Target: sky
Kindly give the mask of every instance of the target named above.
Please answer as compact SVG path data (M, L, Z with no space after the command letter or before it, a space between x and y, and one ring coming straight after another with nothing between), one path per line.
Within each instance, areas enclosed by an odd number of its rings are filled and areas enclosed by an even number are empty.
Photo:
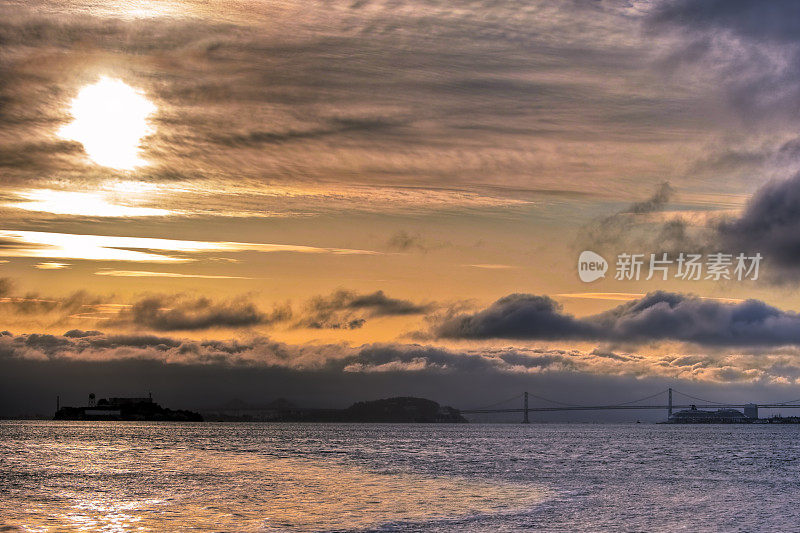
M789 0L530 1L439 2L432 0L125 2L4 1L0 7L0 404L0 415L50 413L59 394L63 404L81 404L89 391L102 396L145 395L175 407L210 407L236 398L259 405L280 396L307 406L344 406L356 400L414 394L463 408L489 404L524 391L571 403L605 403L641 397L671 387L727 402L770 401L800 398L800 135L800 6ZM587 250L605 266L600 278L583 280L578 259ZM692 255L702 271L688 277L683 261ZM624 258L641 260L640 272L624 269Z

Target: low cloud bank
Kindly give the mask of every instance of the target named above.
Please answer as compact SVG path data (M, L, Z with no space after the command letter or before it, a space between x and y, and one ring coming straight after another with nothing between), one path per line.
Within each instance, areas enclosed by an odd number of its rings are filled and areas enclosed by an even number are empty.
M509 375L530 376L559 373L687 379L710 382L800 383L800 350L794 347L765 349L754 347L738 353L723 351L668 353L646 355L604 346L588 349L566 349L544 346L479 347L459 348L427 344L378 343L355 346L344 344L288 344L265 337L256 337L249 340L221 339L196 340L149 334L129 335L107 334L97 331L70 330L63 335L0 333L0 365L20 361L36 361L44 364L138 362L159 369L174 367L189 369L198 367L252 369L271 369L294 373L323 375L334 381L351 374L392 376L413 374L421 377L433 375L449 376L455 380L469 380L479 375Z
M733 303L702 299L694 296L657 291L603 313L585 318L576 318L563 312L561 306L549 297L526 294L515 294L501 298L485 309L474 313L466 313L447 318L434 326L433 335L442 338L473 339L506 338L510 339L603 341L618 342L643 342L669 340L711 346L780 346L800 344L800 314L775 308L757 300Z

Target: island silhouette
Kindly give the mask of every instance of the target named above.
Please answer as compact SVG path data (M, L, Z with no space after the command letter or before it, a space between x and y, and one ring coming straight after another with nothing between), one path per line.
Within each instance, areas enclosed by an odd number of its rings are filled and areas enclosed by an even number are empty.
M468 423L458 409L442 405L432 400L414 397L395 397L370 401L359 401L344 409L299 407L284 399L279 399L257 409L240 401L234 401L218 409L204 410L204 414L187 410L174 410L163 407L153 401L151 397L115 397L96 399L95 394L90 394L88 404L80 407L58 407L53 420L112 420L135 421L209 421L222 422L231 421L254 422L340 422L365 423Z

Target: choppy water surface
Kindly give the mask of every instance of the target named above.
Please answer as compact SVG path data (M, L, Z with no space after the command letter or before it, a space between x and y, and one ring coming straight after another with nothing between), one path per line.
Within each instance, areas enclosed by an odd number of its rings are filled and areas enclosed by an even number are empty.
M787 531L800 524L800 426L508 425L364 425L0 422L0 530L41 531L480 531L558 530L688 531Z

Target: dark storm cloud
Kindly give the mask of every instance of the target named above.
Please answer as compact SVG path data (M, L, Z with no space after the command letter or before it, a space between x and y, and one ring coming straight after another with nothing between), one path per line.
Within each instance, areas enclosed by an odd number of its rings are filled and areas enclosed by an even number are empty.
M627 303L609 311L585 319L607 334L609 339L638 341L663 340L677 340L712 346L775 346L800 344L800 315L790 311L783 311L757 300L749 300L739 303L728 303L659 291L649 294L642 299Z
M746 37L761 40L797 42L800 40L800 5L792 0L774 0L767 2L756 0L708 0L701 2L690 0L671 0L662 3L652 16L652 24L669 24L686 28L729 30Z
M633 207L646 206L645 213L661 208L668 200L669 196L664 197L662 202L654 201L660 196L660 191L652 198L585 228L586 236L580 244L587 249L619 251L623 249L645 251L652 253L664 252L711 253L720 252L736 254L745 253L748 257L760 252L763 259L759 272L759 279L769 284L787 284L800 282L800 190L800 172L789 179L770 181L760 187L747 202L740 214L711 217L704 227L691 227L681 216L657 222L630 217L625 213L636 213ZM796 149L791 145L787 151Z
M729 176L738 170L725 167L741 163L746 167L753 167L762 161L777 172L781 170L780 148L788 136L796 137L796 128L800 113L797 103L800 93L800 7L791 0L764 2L756 0L714 0L704 1L679 0L661 2L648 18L647 25L653 32L677 36L663 62L671 74L688 73L687 82L711 83L720 90L716 104L724 104L734 114L722 120L732 119L729 140L731 144L715 156L701 158L700 165L717 164L716 170ZM748 133L762 133L761 140L755 135L748 141ZM793 169L797 169L798 161L794 161Z
M748 191L755 177L761 183L767 178L787 178L800 170L800 155L792 148L798 144L797 130L800 119L800 16L800 4L791 0L761 2L757 0L712 0L696 2L689 0L661 1L648 17L646 26L655 34L674 38L670 51L662 54L662 63L671 78L680 78L689 83L714 87L718 92L712 103L717 109L718 120L727 124L726 134L720 136L689 169L693 174L740 183Z
M799 24L800 7L792 0L780 0L773 2L760 2L756 0L714 0L703 2L680 0L676 2L663 2L650 17L649 26L656 31L674 31L683 35L684 39L671 54L670 61L683 68L706 70L705 75L710 75L727 84L723 86L729 104L749 120L771 121L783 114L795 121L798 117L798 107L793 104L800 93L800 72L797 61L800 50Z
M580 319L564 313L559 305L548 297L518 294L500 299L484 310L445 319L433 329L437 336L447 338L480 339L499 338L524 339L603 341L630 343L644 343L667 340L693 343L706 346L776 346L800 344L800 314L775 308L754 299L739 303L729 303L658 291L600 314Z
M214 328L239 328L288 320L291 316L291 310L288 306L278 307L268 314L262 312L252 303L242 298L221 302L216 302L208 298L202 297L195 298L178 295L156 295L143 298L128 308L121 310L118 315L107 322L111 325L128 325L163 331L178 330L194 330Z
M569 339L594 337L598 334L594 327L570 316L562 313L560 304L548 297L525 294L513 294L498 300L486 309L473 314L464 314L447 319L436 327L437 335L447 338L466 338L470 339L497 338Z
M771 182L761 187L752 197L739 217L722 223L718 228L720 241L724 247L761 253L765 260L765 271L771 281L796 281L800 279L800 204L800 173L787 180Z
M317 329L356 329L362 327L368 318L379 317L413 315L424 313L431 309L433 305L426 305L416 304L412 301L388 297L383 291L363 294L348 290L338 290L328 296L318 296L306 302L303 318L297 322L296 326Z

